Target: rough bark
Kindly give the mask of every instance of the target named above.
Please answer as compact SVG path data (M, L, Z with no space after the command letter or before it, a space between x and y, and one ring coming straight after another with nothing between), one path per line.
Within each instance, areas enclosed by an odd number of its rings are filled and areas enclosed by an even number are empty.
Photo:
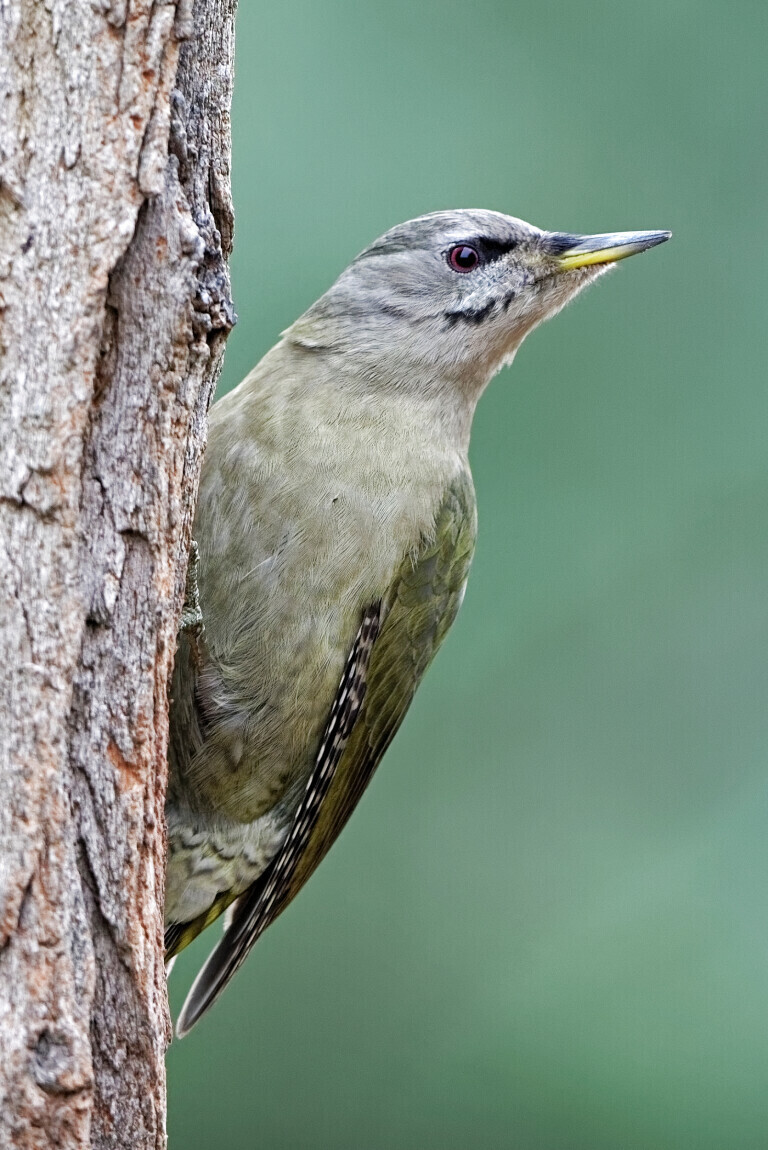
M229 186L229 125L235 0L3 0L0 9L0 801L0 1147L160 1147L165 1145L164 1053L169 1034L162 951L167 698L207 413L232 312L226 261L233 231Z

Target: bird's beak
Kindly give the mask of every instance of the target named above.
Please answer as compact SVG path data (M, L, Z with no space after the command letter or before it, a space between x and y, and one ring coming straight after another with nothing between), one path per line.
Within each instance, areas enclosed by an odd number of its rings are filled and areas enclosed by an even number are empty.
M671 237L671 231L650 231L648 232L620 232L586 236L557 233L549 233L545 242L545 247L555 258L557 271L567 271L592 265L614 262L643 251L666 241Z

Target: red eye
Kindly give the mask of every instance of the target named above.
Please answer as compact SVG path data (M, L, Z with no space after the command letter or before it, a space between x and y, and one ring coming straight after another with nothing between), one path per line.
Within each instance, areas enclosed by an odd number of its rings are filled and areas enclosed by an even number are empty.
M448 253L448 262L453 270L460 273L466 273L472 271L480 263L480 256L476 249L467 245L455 245Z

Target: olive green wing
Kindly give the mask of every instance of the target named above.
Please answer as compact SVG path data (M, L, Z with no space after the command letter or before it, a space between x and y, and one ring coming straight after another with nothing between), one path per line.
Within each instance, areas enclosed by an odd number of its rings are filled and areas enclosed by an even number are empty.
M271 906L271 894L283 889L289 876L293 874L298 860L310 841L317 817L358 716L365 694L370 654L381 625L382 603L376 603L365 611L343 673L316 758L316 763L284 845L256 882L241 897L230 890L223 890L206 911L190 921L169 923L165 932L166 963L172 959L237 900L259 895L263 904Z
M475 543L476 525L474 492L468 471L449 486L435 522L434 534L423 542L418 554L404 559L385 602L373 604L365 611L338 690L312 774L283 847L257 881L236 901L230 925L202 968L188 996L177 1025L177 1034L185 1035L223 990L264 930L293 899L330 848L347 821L401 723L423 675L454 620L462 600ZM206 925L234 899L224 893L206 915ZM203 927L194 923L180 924L192 937Z

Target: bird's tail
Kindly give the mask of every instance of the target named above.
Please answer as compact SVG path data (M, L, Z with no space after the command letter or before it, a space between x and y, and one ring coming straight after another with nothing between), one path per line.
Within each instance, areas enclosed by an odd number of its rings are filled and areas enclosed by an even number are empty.
M211 952L198 974L187 996L176 1025L176 1037L183 1038L215 1002L244 961L266 924L255 926L252 913L253 904L258 902L261 885L257 880L253 887L228 908L225 923L225 933Z

